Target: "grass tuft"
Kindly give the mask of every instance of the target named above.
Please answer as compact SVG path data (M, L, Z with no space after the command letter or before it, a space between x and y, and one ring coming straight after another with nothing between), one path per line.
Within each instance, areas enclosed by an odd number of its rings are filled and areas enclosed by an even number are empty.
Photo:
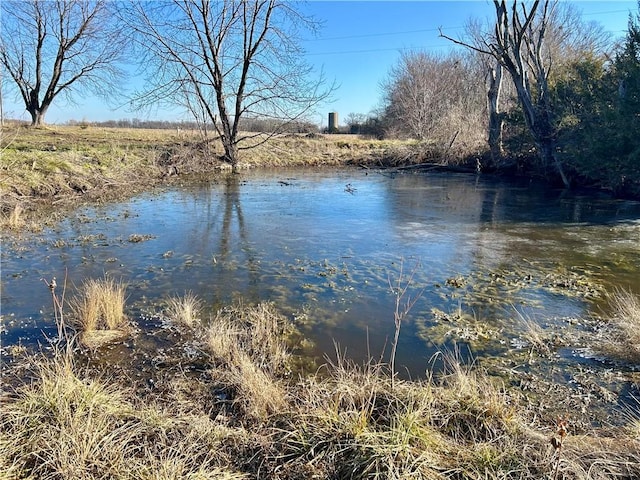
M191 292L187 292L183 297L177 296L172 297L167 300L167 307L165 313L168 318L180 325L184 325L191 328L195 327L200 321L203 308L202 302L196 295Z
M620 361L640 365L640 298L629 291L619 290L609 296L612 312L608 325L601 332L602 339L598 344L602 353Z
M287 406L285 389L272 373L264 370L257 365L245 354L241 354L236 360L235 364L230 369L229 381L236 391L235 403L248 418L265 420L268 416L284 411Z
M286 342L287 320L276 312L273 303L262 303L255 306L244 308L240 306L222 309L212 318L207 331L207 349L216 363L215 371L227 390L232 390L235 395L235 403L246 416L256 419L262 419L285 408L286 404L286 393L277 377L288 373L288 363L290 356Z
M92 279L85 280L78 290L78 294L71 300L70 304L75 325L80 331L81 335L80 339L85 345L95 347L101 344L126 335L130 328L128 320L124 310L126 299L126 284L110 278Z
M103 382L81 378L77 375L71 358L61 354L56 360L38 362L35 372L36 382L21 389L19 399L3 410L1 456L12 461L14 468L28 472L31 478L92 478L93 471L107 471L112 467L116 473L119 466L124 468L123 457L134 454L135 447L130 440L137 435L137 428L125 421L132 409L125 399L127 391Z
M273 373L285 373L290 356L286 341L288 326L286 319L277 313L273 304L269 303L261 303L255 306L244 308L240 306L221 309L211 320L208 328L207 345L210 352L219 362L240 368L244 361L246 355L255 364L264 370Z

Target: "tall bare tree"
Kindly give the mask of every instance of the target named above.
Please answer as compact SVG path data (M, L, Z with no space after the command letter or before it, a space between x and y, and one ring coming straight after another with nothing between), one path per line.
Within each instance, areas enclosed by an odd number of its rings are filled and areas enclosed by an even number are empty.
M477 59L485 76L486 83L487 105L488 122L487 127L487 138L490 150L492 161L494 165L499 165L504 155L503 138L503 129L505 117L503 106L504 75L501 63L491 56L480 53L476 50ZM486 37L486 27L477 19L470 19L465 26L465 31L470 44L481 50Z
M47 111L56 98L63 95L69 101L73 101L74 96L89 91L106 96L114 94L121 72L118 67L124 51L122 39L113 21L112 3L107 0L53 0L49 1L29 0L2 0L0 4L2 23L0 50L0 61L17 89L32 120L32 125L36 126L44 123Z
M331 87L325 88L322 76L311 77L312 70L303 60L303 54L297 42L301 30L316 27L315 23L296 12L294 3L283 0L173 0L166 2L136 2L126 14L148 74L147 87L136 96L136 105L147 105L161 103L185 106L192 112L197 112L216 129L224 148L223 160L236 167L239 159L239 150L253 147L266 141L289 122L301 119L330 94ZM265 134L240 132L240 119L251 117L277 119L276 128Z
M482 45L477 45L449 37L441 33L442 36L456 43L493 57L511 76L528 127L536 144L539 156L544 165L554 165L564 185L569 187L569 181L559 160L555 154L557 138L548 92L549 88L548 82L552 63L546 46L548 29L558 2L549 0L527 2L514 0L508 8L506 0L494 0L496 21L493 35L487 36Z

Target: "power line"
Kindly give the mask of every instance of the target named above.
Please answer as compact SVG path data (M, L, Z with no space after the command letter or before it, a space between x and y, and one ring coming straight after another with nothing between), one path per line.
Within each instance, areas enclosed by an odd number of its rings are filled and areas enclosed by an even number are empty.
M304 55L309 56L333 55L348 54L375 53L377 52L392 51L418 50L436 48L449 48L454 46L444 44L442 45L423 45L407 47L384 48L378 49L356 50L346 51L324 52L307 53Z
M304 41L319 41L342 40L388 36L419 33L438 32L441 30L453 30L465 28L461 26L450 27L444 27L424 29L400 31L362 34L320 38L316 39L309 39ZM355 50L306 53L306 56L324 56L335 55L354 54L373 53L391 51L403 51L419 49L446 48L452 47L449 45L420 45L422 46L402 47L394 47L374 49ZM611 14L624 13L629 13L630 10L614 10L598 12L583 13L582 16L590 16ZM621 33L627 30L620 30Z
M313 41L318 41L343 40L359 38L377 37L420 33L435 32L439 31L439 28L432 28L426 29L413 30L390 32L370 33L366 34L350 35L334 37L327 37L323 38L311 39L303 40L308 42ZM458 26L456 27L443 27L443 28L455 30L456 29L465 28L462 26Z
M449 26L445 27L425 29L411 30L387 32L381 32L339 36L333 37L329 37L311 38L303 40L305 42L327 41L377 37L410 34L420 33L437 32L441 30L455 30L465 28L464 26ZM624 13L630 13L630 8L625 10L614 10L598 12L582 13L583 16L591 16Z

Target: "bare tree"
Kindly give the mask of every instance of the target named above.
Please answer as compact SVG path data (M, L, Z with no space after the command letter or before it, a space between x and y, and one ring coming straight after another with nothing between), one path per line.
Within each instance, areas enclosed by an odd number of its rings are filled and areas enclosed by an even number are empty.
M215 2L204 0L173 0L169 2L135 2L126 14L142 56L148 78L148 88L137 93L135 104L142 105L164 103L170 105L191 105L190 110L201 112L216 130L224 147L223 160L236 168L239 158L239 150L257 146L276 134L290 122L298 120L307 114L330 94L331 88L323 89L324 81L321 76L311 77L312 69L302 61L302 52L297 42L301 29L316 27L315 23L296 12L293 3L282 0L226 0ZM277 119L275 129L265 134L245 133L240 132L241 118Z
M0 61L17 88L34 126L43 124L48 107L61 95L71 102L74 96L88 90L105 96L113 94L121 73L117 66L124 52L123 44L113 21L112 3L106 0L59 0L53 1L21 0L17 1L3 0L0 4L2 19L2 27L0 49Z
M470 43L476 48L476 53L478 60L485 75L486 83L487 103L488 125L487 137L493 164L496 165L500 164L504 154L503 141L503 129L505 116L502 107L502 101L504 82L503 67L499 61L492 57L478 52L484 44L484 40L486 36L486 30L478 20L472 19L466 23L465 30Z
M584 22L581 17L581 12L568 2L545 5L541 19L539 14L531 22L528 31L522 31L521 36L524 36L520 52L524 76L517 70L519 80L511 84L503 84L503 63L500 58L500 48L490 48L490 44L499 44L502 38L502 46L510 47L509 53L515 58L514 48L517 34L511 46L503 33L510 23L516 30L526 22L526 16L537 15L532 9L527 15L523 1L521 5L523 20L519 24L515 1L513 5L511 21L506 17L507 13L504 1L496 2L498 25L484 27L476 20L469 21L465 29L466 37L464 41L452 40L478 52L483 58L484 68L487 73L487 91L489 122L488 141L493 161L498 163L503 154L502 137L504 113L509 106L504 107L503 92L507 87L506 99L510 99L509 91L513 91L514 87L526 85L527 76L537 80L529 85L533 106L539 109L545 107L544 103L536 103L544 93L539 90L548 86L548 79L553 77L552 81L557 82L559 76L572 64L592 55L603 56L611 46L611 37L598 22ZM542 73L547 81L536 79ZM556 106L546 103L546 107L553 108ZM550 115L551 122L555 121L554 115ZM558 161L554 157L553 164ZM514 61L516 67L520 64ZM544 63L544 69L539 68Z
M385 96L384 117L390 128L411 137L432 142L446 148L457 134L463 133L462 138L471 139L476 137L477 120L483 117L485 108L482 103L481 90L477 85L475 67L468 57L457 52L441 55L419 51L403 53L397 65L392 68L386 81L382 86Z
M546 47L548 29L558 1L536 0L529 4L514 0L508 9L506 0L494 0L496 19L494 34L486 38L481 46L449 37L441 33L441 36L459 44L493 57L511 75L524 115L525 121L532 135L537 147L543 165L554 165L564 185L569 187L569 182L561 163L555 154L557 138L548 94L549 90L548 82L552 63Z

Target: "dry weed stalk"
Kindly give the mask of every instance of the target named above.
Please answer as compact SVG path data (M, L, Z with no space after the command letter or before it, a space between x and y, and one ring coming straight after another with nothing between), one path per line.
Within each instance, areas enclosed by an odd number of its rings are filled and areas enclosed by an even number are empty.
M52 303L54 311L54 316L58 332L56 344L59 346L64 342L69 344L69 339L66 326L64 319L64 306L68 273L65 269L65 277L62 292L59 297L56 292L57 284L56 277L52 277L50 282L43 278L40 279L46 284L50 291L52 298Z
M420 265L419 259L416 264L409 274L406 277L403 270L404 265L404 261L400 261L400 268L397 280L394 283L390 275L388 279L389 286L395 297L394 322L395 326L394 337L391 348L390 358L391 380L391 387L393 391L396 372L395 366L398 341L402 323L424 291L424 288L412 297L408 292L414 283L416 273Z
M549 440L554 449L554 467L553 480L557 479L563 444L565 437L567 436L569 423L567 418L558 418L556 425L556 436L554 436Z

